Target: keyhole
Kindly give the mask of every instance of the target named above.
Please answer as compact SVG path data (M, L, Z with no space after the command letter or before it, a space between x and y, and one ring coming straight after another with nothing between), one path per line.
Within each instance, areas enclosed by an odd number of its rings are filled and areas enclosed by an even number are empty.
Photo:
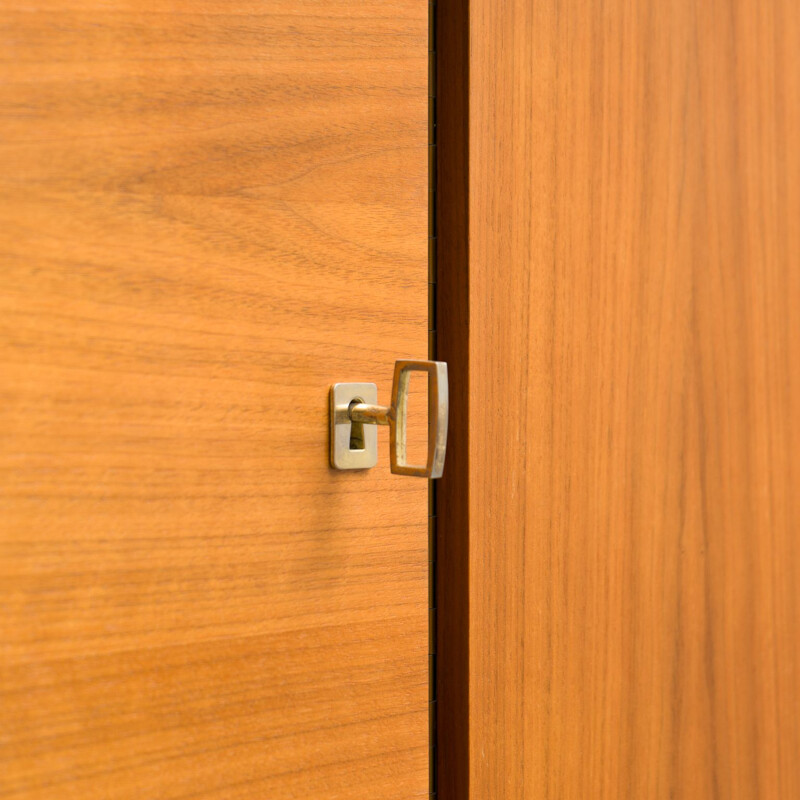
M351 421L350 430L349 450L365 450L364 433L364 423L361 422ZM349 407L363 402L363 400L359 398L355 398L350 402Z

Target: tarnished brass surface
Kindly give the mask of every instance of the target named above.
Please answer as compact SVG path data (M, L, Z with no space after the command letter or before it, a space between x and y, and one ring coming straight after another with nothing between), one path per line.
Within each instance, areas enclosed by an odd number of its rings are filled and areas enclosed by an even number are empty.
M447 365L443 362L431 361L398 360L395 365L392 393L392 403L389 407L376 404L377 392L374 384L335 384L331 390L331 465L338 469L359 469L374 466L377 461L377 440L374 425L390 426L390 465L392 473L434 479L442 475L446 450L449 403ZM428 452L425 466L407 464L406 430L410 374L416 370L428 373ZM364 448L353 449L352 425L364 425Z

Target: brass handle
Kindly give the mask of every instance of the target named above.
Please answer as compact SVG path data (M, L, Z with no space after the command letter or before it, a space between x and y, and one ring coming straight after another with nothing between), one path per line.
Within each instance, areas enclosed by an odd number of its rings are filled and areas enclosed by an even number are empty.
M388 425L390 429L390 467L392 473L427 478L439 478L443 471L446 447L449 405L447 366L444 362L400 360L395 363L391 405L387 407L376 404L377 390L374 384L335 384L331 391L331 465L339 469L369 468L377 462L377 441L374 436L363 436L356 432L355 426L372 425ZM415 371L427 372L428 376L428 438L427 461L424 466L408 464L406 442L407 416L410 374Z

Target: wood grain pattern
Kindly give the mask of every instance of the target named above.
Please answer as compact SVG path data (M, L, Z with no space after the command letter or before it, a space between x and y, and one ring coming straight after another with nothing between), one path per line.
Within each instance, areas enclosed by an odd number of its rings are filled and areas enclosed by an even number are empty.
M407 798L428 792L427 482L389 475L388 442L381 436L379 467L366 473L336 473L327 466L327 391L333 381L374 380L387 401L396 357L423 357L427 350L427 6L416 1L134 2L38 2L4 4L0 97L0 796L12 798Z
M441 776L441 798L797 798L800 789L800 317L800 6L791 0L544 2L471 0L462 74L468 74L468 320L469 469L461 471L461 495L469 494L468 530L452 529L442 514L443 541L468 535L468 559L453 590L467 603L469 650L445 667L465 685L469 704L468 759L448 763L462 774ZM468 794L448 791L458 780ZM449 146L441 134L440 159ZM440 306L440 332L448 323Z

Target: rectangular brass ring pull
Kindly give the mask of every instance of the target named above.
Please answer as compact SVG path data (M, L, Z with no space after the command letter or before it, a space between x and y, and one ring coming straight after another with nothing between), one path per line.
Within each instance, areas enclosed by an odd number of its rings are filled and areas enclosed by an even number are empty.
M442 475L446 449L449 403L447 366L444 362L400 360L395 363L391 406L381 406L374 402L377 396L375 384L335 384L331 390L331 465L338 469L355 469L373 467L377 460L377 441L373 435L363 436L354 432L358 426L388 425L390 429L390 466L392 473L427 478L437 478ZM412 465L407 462L407 420L410 374L416 371L428 374L428 438L426 465Z
M396 361L394 374L390 418L390 466L393 473L420 477L435 478L441 477L443 471L446 449L449 403L447 366L444 362L428 361L402 361ZM408 399L410 374L415 371L428 372L428 441L427 462L425 466L409 465L406 460L406 438Z

